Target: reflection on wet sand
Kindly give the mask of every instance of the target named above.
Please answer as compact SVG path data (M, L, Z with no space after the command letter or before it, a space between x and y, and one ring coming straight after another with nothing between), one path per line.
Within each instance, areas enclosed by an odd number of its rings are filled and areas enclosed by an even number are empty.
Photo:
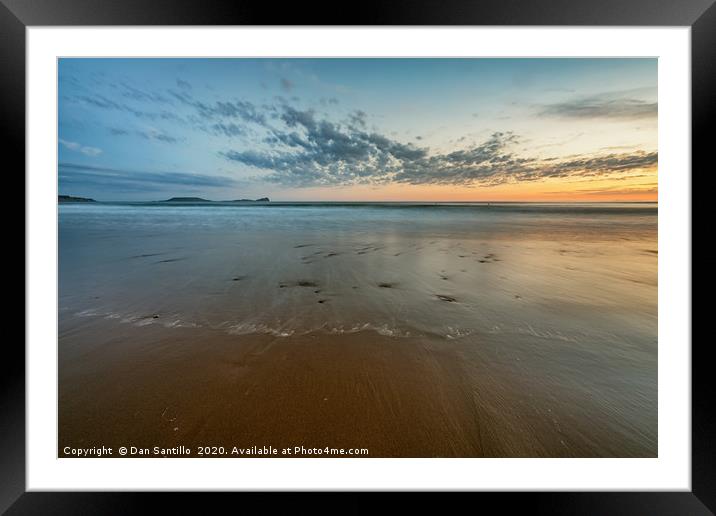
M380 206L245 208L110 206L62 206L60 214L60 445L177 445L367 447L374 456L656 456L656 368L657 261L655 205L536 209L531 206L398 208Z

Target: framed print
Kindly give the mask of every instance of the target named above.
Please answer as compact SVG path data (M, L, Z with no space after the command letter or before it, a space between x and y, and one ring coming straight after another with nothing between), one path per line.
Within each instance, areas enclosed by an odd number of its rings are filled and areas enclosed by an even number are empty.
M318 24L310 11L271 13L247 3L125 5L102 9L79 2L3 2L2 21L4 80L2 99L9 152L25 171L26 339L8 366L3 447L3 506L11 515L90 507L96 513L143 501L139 495L87 491L531 491L524 500L540 512L705 513L713 509L713 418L708 398L706 345L692 338L692 226L709 219L692 213L692 168L706 166L706 127L713 113L714 7L708 2L635 2L610 10L583 3L505 3L475 6L461 1L438 7L379 6ZM699 288L710 288L708 270Z

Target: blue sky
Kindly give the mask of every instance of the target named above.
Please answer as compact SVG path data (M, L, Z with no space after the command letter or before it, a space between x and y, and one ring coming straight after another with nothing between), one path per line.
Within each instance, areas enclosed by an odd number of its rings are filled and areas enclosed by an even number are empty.
M657 151L657 61L653 59L60 59L59 64L58 148L60 193L104 200L154 200L180 195L199 196L217 200L268 196L277 200L323 199L446 200L583 198L604 199L604 191L616 199L655 194Z

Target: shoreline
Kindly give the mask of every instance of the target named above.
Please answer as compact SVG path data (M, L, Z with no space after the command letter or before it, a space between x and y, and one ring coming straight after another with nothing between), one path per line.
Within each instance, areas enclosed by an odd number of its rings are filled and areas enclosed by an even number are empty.
M581 401L567 399L548 417L535 407L548 407L551 389L540 390L493 363L488 355L478 359L474 343L420 338L391 338L367 331L337 336L314 334L288 338L265 335L227 335L217 331L128 327L100 320L95 327L60 337L58 457L75 457L62 449L101 447L174 448L182 446L192 450L190 454L170 454L165 457L197 457L197 447L236 447L368 449L367 457L563 457L656 456L656 448L615 432L619 426L604 426L584 418L569 419L570 405ZM561 429L552 422L557 417L563 421ZM294 457L315 457L321 455L299 454ZM237 455L208 455L217 458Z

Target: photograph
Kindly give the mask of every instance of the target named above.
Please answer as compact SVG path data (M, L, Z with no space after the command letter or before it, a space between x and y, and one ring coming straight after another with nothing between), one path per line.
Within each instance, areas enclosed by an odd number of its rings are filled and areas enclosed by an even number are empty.
M716 457L710 345L697 331L709 308L699 295L713 290L713 259L697 250L709 241L695 236L714 217L707 212L713 154L716 0L491 1L368 2L331 10L305 3L285 6L243 1L0 0L0 107L7 178L24 181L5 190L24 199L24 245L24 339L8 341L0 390L0 515L146 513L157 500L166 512L200 513L216 495L250 512L287 504L289 510L370 512L373 493L419 494L418 510L431 511L422 493L464 494L498 503L506 512L543 514L706 515L716 512ZM324 493L346 495L342 505L314 503Z
M658 458L658 59L654 57L459 57L281 57L57 58L57 425L58 458L480 458Z

